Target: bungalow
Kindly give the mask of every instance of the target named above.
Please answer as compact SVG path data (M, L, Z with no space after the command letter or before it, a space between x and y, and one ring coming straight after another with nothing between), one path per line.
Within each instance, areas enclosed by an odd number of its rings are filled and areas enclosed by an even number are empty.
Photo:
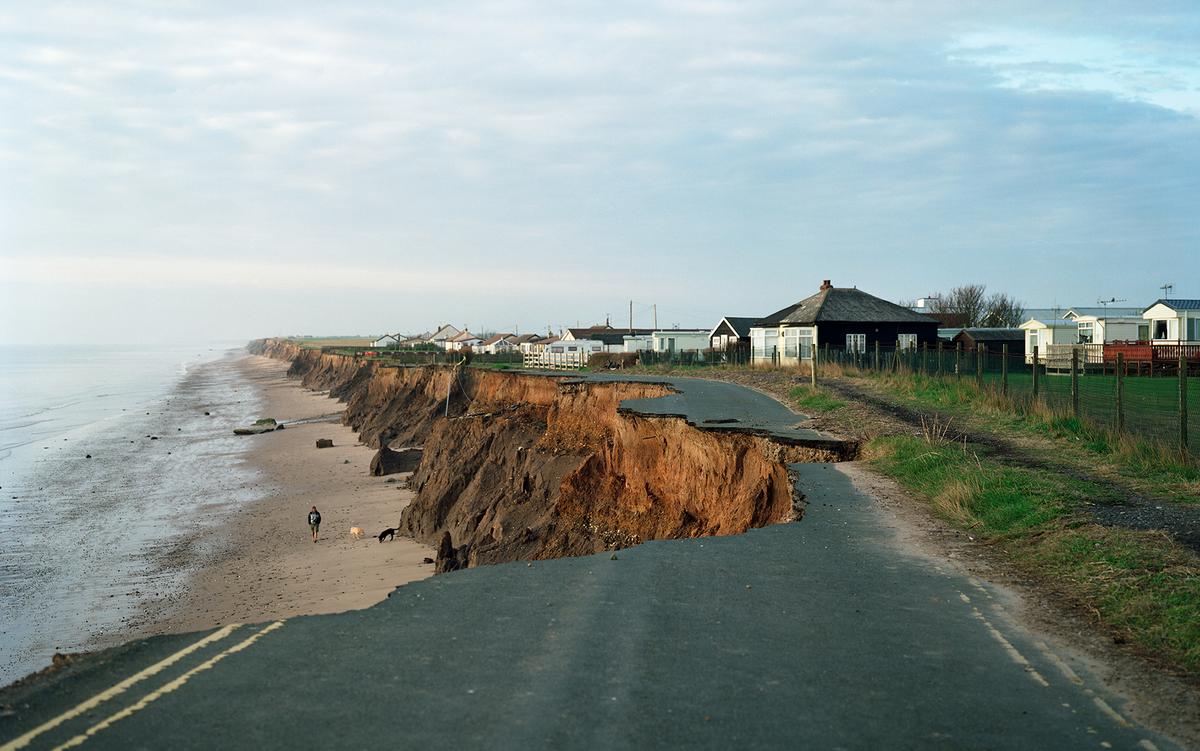
M372 347L377 348L392 348L397 347L403 335L398 334L385 334L372 342Z
M516 339L516 335L508 333L494 335L483 341L480 346L480 352L487 354L500 354L514 350L516 347L512 340Z
M1160 299L1142 312L1142 317L1146 323L1148 336L1144 337L1139 336L1139 340L1156 343L1181 342L1200 343L1200 299Z
M438 346L444 349L449 349L447 343L463 332L450 325L446 324L440 326L434 333L429 336L428 343Z
M445 349L448 351L457 351L468 348L473 350L478 348L482 344L482 340L477 336L465 330L445 342Z
M736 317L726 316L713 328L709 335L710 341L709 348L716 350L726 350L730 348L740 347L748 349L750 345L750 329L758 319L757 317Z
M755 322L750 330L752 363L796 363L812 358L812 347L825 345L850 352L865 352L877 342L884 346L916 347L924 342L934 346L938 339L938 322L932 318L874 296L855 288L836 288L826 279L816 294Z
M978 347L982 346L992 353L1000 353L1006 345L1009 355L1024 355L1026 338L1024 331L1020 329L1004 328L963 328L951 340L956 345L961 343L963 350L968 352L975 351Z

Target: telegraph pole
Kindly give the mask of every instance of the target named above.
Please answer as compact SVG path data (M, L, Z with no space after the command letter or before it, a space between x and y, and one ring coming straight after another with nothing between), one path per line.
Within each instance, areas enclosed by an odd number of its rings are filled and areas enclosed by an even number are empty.
M656 304L652 304L653 318L653 326L654 330L658 330L657 323L657 317Z

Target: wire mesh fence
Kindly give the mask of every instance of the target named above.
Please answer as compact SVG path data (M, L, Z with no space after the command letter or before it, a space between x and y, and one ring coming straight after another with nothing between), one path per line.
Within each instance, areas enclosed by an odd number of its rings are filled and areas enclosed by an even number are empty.
M942 345L901 348L873 346L855 351L823 346L817 350L817 361L823 365L867 371L913 374L961 383L1008 400L1013 406L1029 410L1043 410L1121 434L1131 434L1200 454L1200 360L1181 346L1176 360L1162 356L1157 364L1126 360L1121 354L1099 357L1082 346L1047 360L1039 353L996 351L982 347L972 350Z

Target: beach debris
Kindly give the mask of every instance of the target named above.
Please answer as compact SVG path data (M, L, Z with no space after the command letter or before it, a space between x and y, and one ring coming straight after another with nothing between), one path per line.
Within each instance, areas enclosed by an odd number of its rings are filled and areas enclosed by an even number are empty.
M272 418L263 418L255 421L252 426L235 428L233 432L236 435L254 435L274 431L279 427L277 422Z
M422 564L431 564L435 563L434 559L429 557L425 557L422 561Z
M610 559L611 560L618 560L618 556L615 552L611 554Z
M204 414L206 416L210 416L211 413L209 411L205 411Z
M320 449L325 448L329 448L334 446L333 440L326 438L321 438L316 440L316 448Z
M350 460L348 459L344 459L343 464L350 464Z
M409 447L396 450L387 447L386 443L381 443L381 447L376 453L369 464L369 473L373 476L381 476L414 471L420 463L423 452L421 448Z
M87 459L91 459L92 457L92 455L90 454L86 454L85 458Z

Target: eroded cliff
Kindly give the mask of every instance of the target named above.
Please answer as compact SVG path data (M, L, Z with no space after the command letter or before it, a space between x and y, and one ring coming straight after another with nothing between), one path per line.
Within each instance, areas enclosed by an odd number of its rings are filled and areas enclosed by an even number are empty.
M468 565L584 554L629 546L644 540L744 533L751 528L795 518L803 511L785 462L797 460L837 460L839 451L781 445L764 436L696 428L679 417L649 417L618 410L622 400L652 398L671 393L667 385L618 381L596 382L558 377L442 367L381 367L372 362L301 349L288 341L269 340L255 345L252 351L293 362L289 372L309 388L324 389L347 403L346 420L369 444L424 445L423 457L411 480L417 497L402 514L400 529L433 545L448 530L461 557Z

